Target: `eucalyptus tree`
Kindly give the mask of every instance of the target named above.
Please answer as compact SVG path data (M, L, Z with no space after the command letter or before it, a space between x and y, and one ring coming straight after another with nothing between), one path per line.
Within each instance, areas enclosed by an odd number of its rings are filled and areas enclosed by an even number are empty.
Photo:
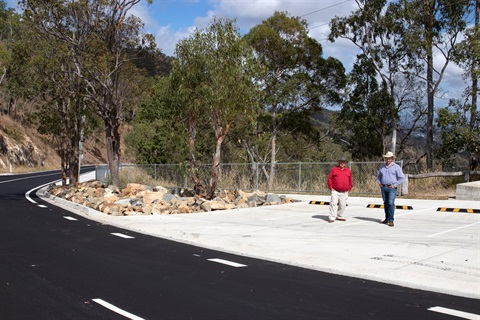
M476 0L473 9L474 22L472 26L467 29L465 33L465 38L457 45L453 59L457 64L461 66L464 71L464 78L471 81L471 86L465 90L464 95L466 100L464 104L460 103L451 103L449 109L443 110L444 113L441 126L446 126L447 120L458 121L453 114L463 114L466 107L469 111L466 116L467 122L463 121L459 121L464 126L473 133L478 132L480 125L480 117L478 107L478 102L480 70L480 27L479 23L480 15L480 0ZM470 166L471 170L475 170L480 160L479 146L469 143L465 143L464 146L471 146L467 149L470 153ZM462 131L457 137L462 136L469 136L464 133L465 128L463 126L458 128ZM455 107L459 107L457 111L449 110ZM452 112L450 117L445 116L448 112ZM442 137L445 138L445 134L442 131ZM452 123L452 126L456 127L456 123ZM455 134L453 131L449 134Z
M259 69L255 63L251 48L241 36L234 20L214 18L208 27L196 30L192 35L178 43L175 52L175 57L171 74L171 80L176 92L172 92L171 102L188 127L192 162L195 166L195 149L197 129L200 123L206 120L214 136L213 153L211 172L208 184L203 186L197 186L199 193L201 188L205 187L206 196L210 198L214 196L219 180L219 167L221 162L222 146L227 136L234 127L245 121L251 122L257 112L259 92L256 84L253 80L257 75Z
M347 94L349 98L343 103L340 113L334 119L335 136L337 136L337 140L342 139L355 159L368 159L383 152L383 139L391 130L396 114L392 114L394 109L390 107L394 102L386 87L382 86L382 82L378 80L375 68L368 59L363 59L360 55L358 59L349 75L349 84L346 86L350 89Z
M277 141L280 134L293 132L289 130L286 120L295 115L304 116L320 110L322 106L329 106L341 102L340 93L345 83L344 67L338 60L331 58L323 59L321 45L314 39L308 36L307 22L297 17L290 17L284 12L275 12L272 16L250 30L245 37L253 47L258 61L265 67L266 71L257 81L262 85L264 99L262 103L264 112L263 119L269 119L270 123L264 125L265 129L261 129L260 132L267 132L270 140L270 147L265 151L265 155L270 154L270 169L268 173L268 186L271 190L275 178L278 148Z
M20 20L18 16L12 9L8 9L4 1L0 1L0 85L2 85L5 79L7 71L7 65L10 58L10 51L8 47L8 44L16 40L14 36L18 28L18 24Z
M455 46L458 42L462 33L466 27L465 19L468 11L471 6L471 0L400 0L389 4L391 15L401 24L402 44L411 54L412 61L421 62L423 67L414 74L425 82L427 91L426 150L426 161L427 169L431 170L433 166L434 119L435 109L434 105L436 96L440 91L440 85L442 81L447 67L452 60L455 50Z
M468 153L470 157L467 171L475 171L479 165L479 161L477 155L480 154L480 116L478 112L474 115L474 126L470 128L471 107L467 101L462 101L458 99L450 100L449 106L439 110L438 115L437 125L441 130L441 134L442 146L436 150L437 156L444 166L454 166L459 153Z
M82 80L75 76L74 67L69 52L64 43L60 43L53 38L45 34L37 35L30 40L34 40L35 46L31 51L32 56L30 66L38 76L34 77L40 80L41 85L37 93L42 102L34 113L39 125L38 129L39 133L51 136L55 147L61 160L62 181L65 185L67 176L70 184L74 185L78 180L79 176L81 134L85 125L83 120L86 115L85 101L82 95L78 94L82 87Z
M89 106L93 106L93 110L104 122L108 162L113 186L119 184L120 145L121 139L119 130L126 110L134 104L139 103L135 88L135 82L131 81L132 73L137 72L131 66L130 58L127 54L127 49L138 45L141 41L140 30L143 25L139 18L129 14L130 10L141 0L110 0L104 1L88 0L72 1L22 0L21 3L25 11L25 18L31 20L38 30L47 33L64 44L68 51L74 65L73 71L76 76L82 80L81 91L76 93L84 98ZM147 43L153 39L150 35L143 38Z
M356 0L359 9L347 17L335 17L331 22L331 32L328 38L332 41L341 38L350 40L361 52L357 57L356 66L371 64L372 76L378 76L380 81L379 88L385 98L382 103L382 98L378 100L378 108L385 117L381 126L376 128L385 128L379 131L375 128L373 132L381 135L380 140L376 139L370 141L382 141L383 152L390 150L396 154L397 143L397 132L399 128L400 114L415 113L424 116L418 108L418 97L412 97L412 87L416 81L409 75L420 67L415 60L409 59L410 52L403 42L402 23L392 13L393 8L388 6L388 0ZM353 79L359 79L359 83L350 85L361 87L363 79L357 75ZM371 104L366 101L358 106ZM365 95L364 99L369 101L370 97ZM355 100L361 99L361 96L356 96ZM406 130L411 131L414 125ZM416 118L415 123L421 120ZM344 111L343 116L347 116Z
M28 49L22 40L30 31L22 20L21 16L12 9L7 7L4 1L0 1L0 92L2 99L1 111L13 117L17 114L18 104L28 105L33 100L31 96L32 88L26 84L26 80L31 79L28 61L29 54ZM21 119L23 122L23 114L20 112Z

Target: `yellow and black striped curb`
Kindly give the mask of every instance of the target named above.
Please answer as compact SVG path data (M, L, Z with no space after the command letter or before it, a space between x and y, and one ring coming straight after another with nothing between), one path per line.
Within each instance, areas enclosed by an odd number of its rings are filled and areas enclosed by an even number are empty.
M446 212L456 212L473 213L480 213L480 209L472 209L454 208L438 208L437 211Z
M395 209L398 209L411 210L414 208L411 206L403 206L397 205L396 204ZM377 205L373 204L369 204L368 203L367 208L384 208L384 205Z
M309 204L324 205L329 205L330 203L331 202L321 201L310 201Z

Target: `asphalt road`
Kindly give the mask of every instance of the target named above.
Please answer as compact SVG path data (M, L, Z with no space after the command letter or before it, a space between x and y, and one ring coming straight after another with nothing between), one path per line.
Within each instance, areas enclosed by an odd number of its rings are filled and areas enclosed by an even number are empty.
M31 190L59 178L59 172L41 173L0 177L0 319L262 319L466 319L464 312L478 314L478 300L419 290L343 276L215 251L120 229L89 220L40 200ZM443 309L460 311L453 315L446 314Z

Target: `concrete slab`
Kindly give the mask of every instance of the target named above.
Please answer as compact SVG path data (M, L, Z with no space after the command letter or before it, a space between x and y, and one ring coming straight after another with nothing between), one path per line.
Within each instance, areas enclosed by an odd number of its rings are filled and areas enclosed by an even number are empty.
M459 212L438 212L438 207L448 207L480 209L480 202L468 200L425 200L397 198L396 206L410 206L411 210L396 210L395 228L378 223L384 218L383 208L366 208L370 204L382 204L381 198L350 197L345 214L348 221L328 223L328 206L309 204L310 201L330 201L328 196L287 195L302 201L293 204L189 214L115 217L57 198L44 198L49 202L90 219L141 233L189 244L311 269L432 291L480 299L480 214Z

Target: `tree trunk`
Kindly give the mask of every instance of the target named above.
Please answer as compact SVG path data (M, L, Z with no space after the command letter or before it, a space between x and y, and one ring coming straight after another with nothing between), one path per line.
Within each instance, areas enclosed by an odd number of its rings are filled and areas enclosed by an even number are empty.
M277 132L276 111L276 107L274 107L272 111L272 128L271 153L270 172L268 178L268 191L272 190L276 172L276 142Z
M191 179L193 183L193 188L196 194L201 196L205 196L205 191L206 187L204 183L198 178L197 169L197 162L195 153L196 149L196 124L192 122L189 122L189 149L190 153L191 175Z
M70 185L74 185L78 182L79 162L77 157L76 156L72 158L71 159L69 166L69 183Z
M428 171L432 170L433 166L433 130L434 108L434 95L433 72L433 22L435 18L433 15L433 9L434 3L429 2L432 0L425 0L425 7L430 13L426 22L427 48L427 114L426 137L426 164Z
M480 62L480 57L474 58L473 57L472 68L472 104L470 112L470 129L472 132L475 128L475 124L477 117L477 110L478 88L478 77L475 72L479 66ZM473 152L470 157L470 162L469 166L471 171L477 170L478 162L478 153ZM475 26L477 29L479 24L480 10L480 0L476 0L475 17Z
M271 153L271 157L270 170L268 180L268 191L272 190L273 188L274 181L276 172L276 134L275 132L272 136L271 147L272 148Z
M120 143L119 124L115 121L105 121L106 146L107 150L107 158L108 160L111 179L111 184L114 186L119 187L119 176L120 154Z
M473 130L475 126L476 117L477 109L478 85L478 77L475 72L479 66L480 62L480 57L473 57L472 68L472 106L470 112L470 129ZM477 29L479 24L480 10L480 0L476 0L475 19L475 26Z
M216 144L215 151L212 164L211 176L207 194L208 199L213 199L216 190L218 185L219 175L219 170L221 155L221 149L225 136L222 132L222 128L216 128Z

